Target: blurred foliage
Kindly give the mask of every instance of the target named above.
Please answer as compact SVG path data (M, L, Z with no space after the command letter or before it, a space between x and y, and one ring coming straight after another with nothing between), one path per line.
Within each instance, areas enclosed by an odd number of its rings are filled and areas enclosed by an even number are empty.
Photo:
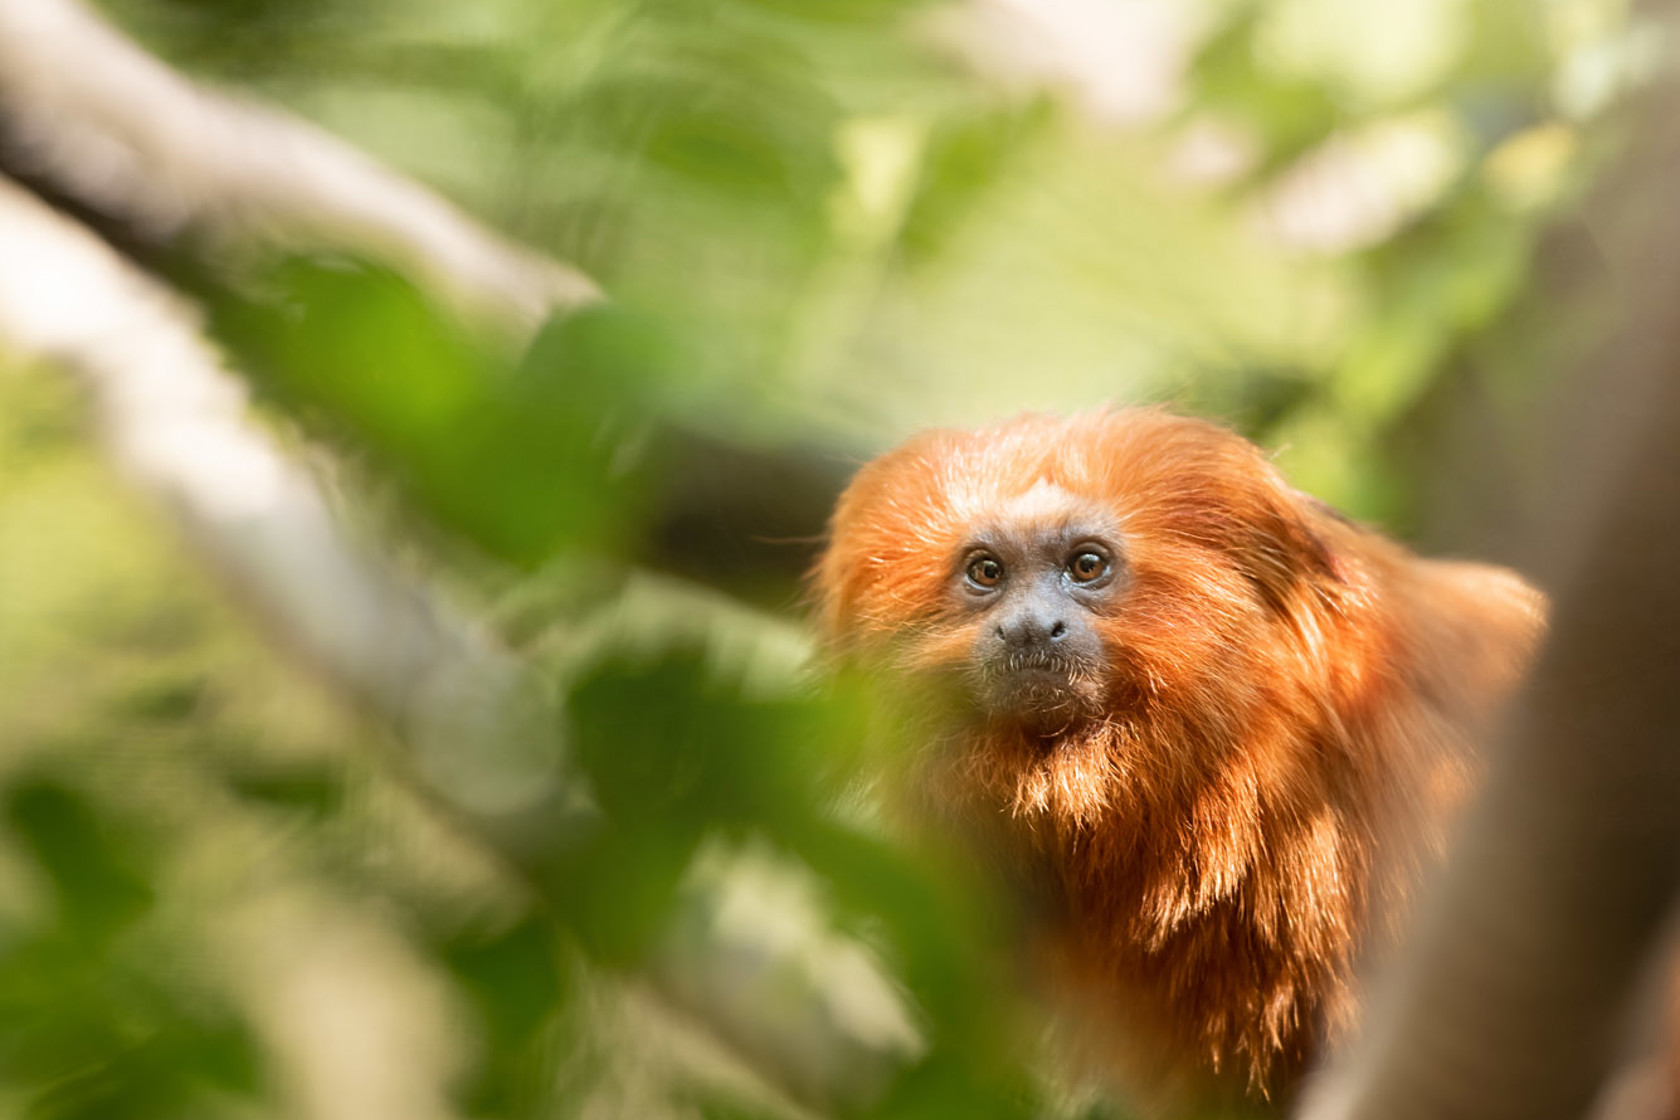
M1637 73L1637 30L1612 0L1437 0L1382 9L1316 0L1187 4L1185 68L1170 111L1125 127L1082 106L1076 83L1008 78L951 44L968 8L884 0L373 0L110 0L113 18L183 70L289 104L604 283L613 304L552 322L521 356L442 314L402 276L336 257L219 261L192 283L213 328L277 419L338 453L350 508L419 570L486 613L565 700L553 737L602 811L586 838L523 866L502 861L383 763L384 736L281 661L98 463L79 403L42 369L0 368L0 1116L784 1116L804 1113L639 979L671 945L709 860L758 854L809 889L797 904L760 900L752 922L771 939L802 909L806 941L860 943L921 1037L851 1112L884 1117L1107 1115L1038 1063L1038 1028L1013 993L1007 911L950 858L897 843L876 823L863 774L891 765L890 721L846 681L822 693L800 674L799 578L849 466L914 428L1035 408L1160 399L1223 418L1272 446L1300 486L1412 537L1504 551L1523 511L1453 499L1463 477L1481 498L1533 473L1534 423L1558 358L1583 328L1547 302L1592 271L1571 209L1615 145L1614 98ZM1349 196L1379 204L1337 219Z

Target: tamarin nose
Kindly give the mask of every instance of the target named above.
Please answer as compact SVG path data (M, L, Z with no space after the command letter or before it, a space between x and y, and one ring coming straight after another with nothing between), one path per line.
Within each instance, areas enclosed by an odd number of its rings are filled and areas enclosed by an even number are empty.
M996 632L1005 647L1013 651L1024 651L1053 644L1062 640L1068 631L1064 620L1035 612L1027 611L1010 617L999 624Z

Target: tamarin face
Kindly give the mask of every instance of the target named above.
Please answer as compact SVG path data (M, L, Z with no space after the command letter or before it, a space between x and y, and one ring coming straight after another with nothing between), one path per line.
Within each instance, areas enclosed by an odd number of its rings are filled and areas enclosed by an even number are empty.
M972 524L959 545L951 551L948 631L968 638L963 675L975 702L992 712L1028 724L1048 727L1100 711L1105 690L1104 647L1098 624L1124 591L1124 555L1117 520L1101 507L1051 485L1040 484Z

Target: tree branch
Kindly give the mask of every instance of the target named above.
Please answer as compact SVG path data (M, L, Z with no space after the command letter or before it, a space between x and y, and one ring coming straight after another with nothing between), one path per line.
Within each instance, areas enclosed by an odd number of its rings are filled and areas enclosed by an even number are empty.
M120 225L136 241L156 244L190 233L216 240L254 237L288 247L327 244L381 260L421 282L460 312L529 329L554 310L595 301L600 292L584 274L490 232L426 188L393 173L325 132L275 110L194 84L146 53L73 0L0 0L0 170L45 189L44 193Z
M1604 425L1595 434L1576 416L1561 481L1577 480L1578 502L1555 501L1562 533L1551 543L1562 576L1552 632L1495 764L1495 771L1406 954L1380 987L1362 1041L1326 1074L1299 1113L1308 1120L1573 1120L1586 1114L1628 1058L1629 1032L1669 944L1665 932L1680 885L1680 565L1680 251L1680 213L1672 204L1672 171L1680 157L1680 128L1671 108L1675 85L1668 81L1651 91L1640 146L1595 210L1626 318L1583 379ZM1678 1024L1672 992L1662 999L1668 1032Z

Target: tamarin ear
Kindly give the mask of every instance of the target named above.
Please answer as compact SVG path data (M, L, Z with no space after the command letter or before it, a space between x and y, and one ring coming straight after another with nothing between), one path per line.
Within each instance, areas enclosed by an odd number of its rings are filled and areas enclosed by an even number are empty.
M1302 583L1318 581L1343 582L1343 574L1332 545L1318 527L1324 519L1346 520L1339 512L1285 485L1269 487L1250 525L1249 539L1244 544L1239 562L1267 605L1280 612L1286 611Z

